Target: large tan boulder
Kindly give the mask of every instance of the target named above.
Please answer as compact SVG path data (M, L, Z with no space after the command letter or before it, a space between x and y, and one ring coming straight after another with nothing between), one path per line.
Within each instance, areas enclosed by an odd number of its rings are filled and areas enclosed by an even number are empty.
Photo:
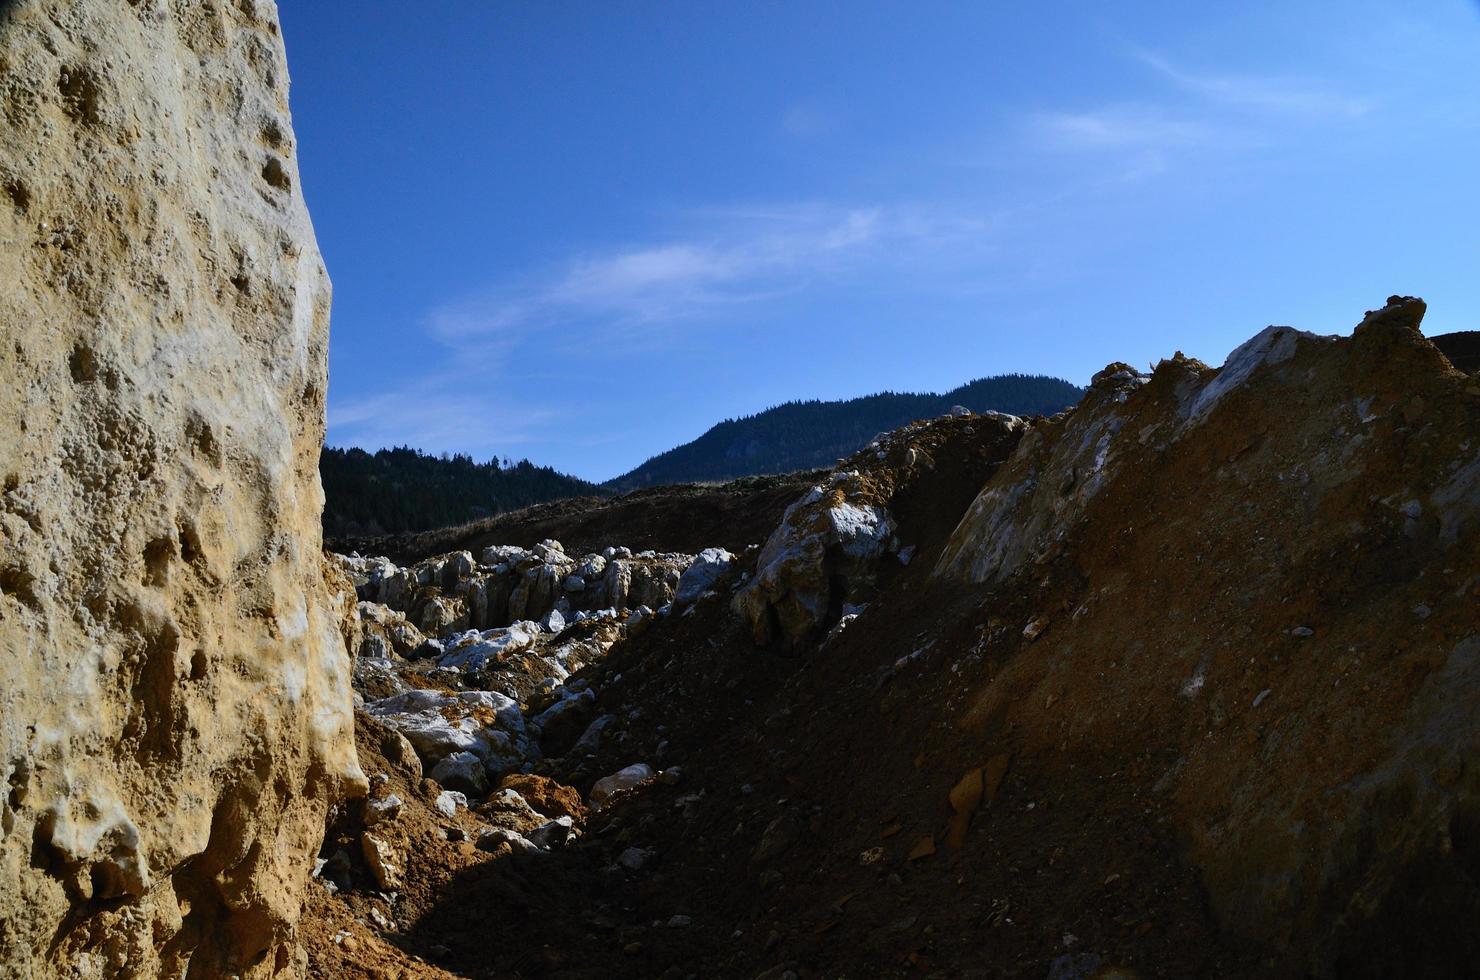
M329 804L365 783L353 748L348 659L339 625L349 580L327 576L320 545L321 490L315 466L323 434L330 289L299 187L277 8L270 2L168 4L157 0L21 0L0 5L0 419L0 885L0 976L264 976L297 969L295 924Z

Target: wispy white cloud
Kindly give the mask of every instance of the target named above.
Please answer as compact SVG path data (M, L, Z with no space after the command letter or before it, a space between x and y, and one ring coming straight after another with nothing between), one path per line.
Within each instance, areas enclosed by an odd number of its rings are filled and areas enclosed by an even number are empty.
M822 277L841 276L904 251L929 248L949 238L981 232L985 222L962 216L931 215L920 209L876 206L832 207L810 205L715 209L687 216L703 225L692 234L664 241L630 244L599 253L576 256L554 269L497 283L478 293L438 306L426 318L435 336L451 346L521 336L565 324L594 321L627 327L688 320L720 307L765 300Z
M1176 157L1196 151L1236 152L1268 148L1295 127L1302 128L1360 118L1374 109L1371 101L1346 94L1314 78L1189 71L1157 52L1127 45L1131 58L1152 70L1165 85L1162 92L1137 102L1114 102L1086 108L1035 112L1025 116L1030 143L1039 151L1118 154L1126 158L1124 174L1143 176L1164 172Z
M493 376L474 364L443 366L430 375L410 377L402 384L374 395L331 404L328 417L328 441L334 445L353 445L371 449L407 444L430 452L457 451L480 455L505 454L515 447L548 439L551 432L561 425L562 413L548 404L535 406L501 397L487 382Z
M1044 112L1030 117L1030 125L1042 144L1053 149L1080 150L1164 149L1210 143L1229 139L1229 131L1205 121L1176 115L1157 107L1122 105L1075 112Z
M1138 48L1133 49L1135 58L1187 93L1228 106L1264 112L1325 118L1356 118L1368 114L1374 107L1370 100L1345 94L1318 80L1299 77L1201 73L1183 69L1156 52Z
M781 130L789 136L805 139L831 135L840 129L842 122L839 113L814 101L800 101L787 106L781 117Z
M583 437L579 413L593 407L564 389L561 365L599 356L613 370L628 368L644 353L713 323L732 307L744 305L760 312L767 300L928 263L945 250L957 255L986 241L993 222L966 209L940 209L914 205L835 205L809 202L711 207L670 213L667 220L680 231L670 236L576 255L547 269L518 273L431 309L425 318L429 346L423 363L408 365L399 384L371 396L331 405L330 442L371 447L407 443L434 451L445 449L502 454L523 443L540 442L577 446ZM524 391L536 386L543 393L535 403L508 397L510 371L517 371Z

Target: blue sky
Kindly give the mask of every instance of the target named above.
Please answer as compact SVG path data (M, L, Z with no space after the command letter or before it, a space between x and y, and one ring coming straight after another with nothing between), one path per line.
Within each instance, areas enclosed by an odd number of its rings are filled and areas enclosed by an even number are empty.
M798 397L841 398L883 390L945 390L975 377L1011 371L1051 373L1082 383L1113 359L1145 365L1179 349L1213 363L1269 322L1342 333L1393 291L1425 296L1431 332L1480 328L1480 8L1472 2L1071 3L783 2L282 2L303 184L335 287L328 442L530 458L594 480L609 478L729 417Z

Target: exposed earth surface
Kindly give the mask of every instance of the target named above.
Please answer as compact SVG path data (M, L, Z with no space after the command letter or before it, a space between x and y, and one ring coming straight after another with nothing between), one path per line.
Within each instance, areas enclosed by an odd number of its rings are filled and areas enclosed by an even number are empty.
M1176 355L1148 374L1111 364L1076 409L1045 420L968 413L911 423L825 472L542 506L472 527L380 543L389 559L337 558L360 592L356 669L358 750L372 793L335 809L302 925L315 977L1183 977L1468 975L1479 953L1480 816L1473 759L1480 728L1480 387L1417 332L1424 304L1396 296L1344 339L1270 327L1215 369Z

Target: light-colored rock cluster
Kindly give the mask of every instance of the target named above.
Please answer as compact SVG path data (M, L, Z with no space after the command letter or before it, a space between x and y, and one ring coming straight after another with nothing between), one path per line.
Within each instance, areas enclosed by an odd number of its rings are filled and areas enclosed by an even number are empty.
M525 771L549 753L594 751L611 719L595 717L596 693L585 680L571 679L572 673L603 658L617 641L663 614L653 612L650 618L604 610L557 636L530 621L484 631L464 631L422 644L413 660L395 652L377 661L366 658L372 643L363 644L353 675L367 714L407 740L425 774L448 788L478 799L503 777ZM472 689L452 691L424 686L433 681Z
M578 558L566 554L559 541L547 540L530 549L495 545L484 550L478 560L467 550L431 558L403 568L384 558L340 557L341 563L355 581L360 598L402 612L411 624L433 637L452 630L487 629L525 620L560 626L601 610L620 612L645 606L653 610L672 602L683 575L695 556L644 552L634 555L629 549L614 547Z
M351 629L357 699L368 716L391 731L395 743L386 750L464 800L484 800L476 809L495 826L477 842L482 848L549 849L577 834L579 813L555 813L549 820L526 813L509 780L539 780L528 771L550 756L593 757L619 719L597 711L598 693L589 680L572 675L605 657L617 642L711 596L736 559L724 549L706 549L697 556L632 552L616 547L574 560L553 540L529 549L500 546L487 548L478 561L468 552L455 552L402 568L383 558L333 556L357 585L360 597ZM544 612L539 621L516 617ZM424 633L398 608L418 619Z
M787 509L781 523L762 548L753 578L736 594L733 608L749 622L755 643L794 647L837 625L855 606L867 600L879 561L887 555L907 565L915 548L898 540L896 520L890 509L894 496L909 487L917 476L933 467L933 462L917 444L940 422L933 420L914 423L878 437ZM984 438L1011 446L1028 427L1022 419L993 412L973 418L975 425L989 428Z
M318 455L323 435L330 288L299 188L282 38L272 0L209 4L83 0L20 0L0 6L0 334L0 747L0 974L26 976L269 976L296 969L295 922L328 805L363 782L353 749L349 665L339 623L352 586L321 559Z
M522 620L483 630L452 628L426 636L384 604L361 600L353 618L352 645L358 652L353 676L364 725L378 731L380 755L415 794L411 807L439 822L448 842L467 842L496 857L514 854L534 857L563 847L581 837L589 806L575 789L531 771L562 759L577 760L577 767L596 757L614 733L622 745L621 716L598 713L599 694L590 677L571 674L605 657L615 644L671 616L674 606L572 611L569 626L556 608L541 622ZM385 788L391 774L378 771L370 781L370 795L357 805L338 812L314 874L330 892L360 888L385 893L401 890L418 872L421 855L402 822L407 803ZM551 565L568 576L570 564L553 541L532 552L490 548L481 567L465 551L402 569L382 559L335 558L356 575L363 593L414 607L432 589L462 598L524 557L538 556L521 570L520 581L536 580ZM666 573L646 580L663 583L653 598L667 598L683 584L686 605L704 601L734 559L721 549L708 549L697 560L686 556L635 556L610 548L607 555L586 556L583 570L599 583L611 566L658 567ZM598 810L616 795L651 787L658 777L651 767L637 762L594 783L589 808ZM345 812L359 813L358 824L344 824ZM434 796L426 792L423 777L438 785ZM677 770L664 774L672 782L681 776ZM666 574L677 566L689 572Z

